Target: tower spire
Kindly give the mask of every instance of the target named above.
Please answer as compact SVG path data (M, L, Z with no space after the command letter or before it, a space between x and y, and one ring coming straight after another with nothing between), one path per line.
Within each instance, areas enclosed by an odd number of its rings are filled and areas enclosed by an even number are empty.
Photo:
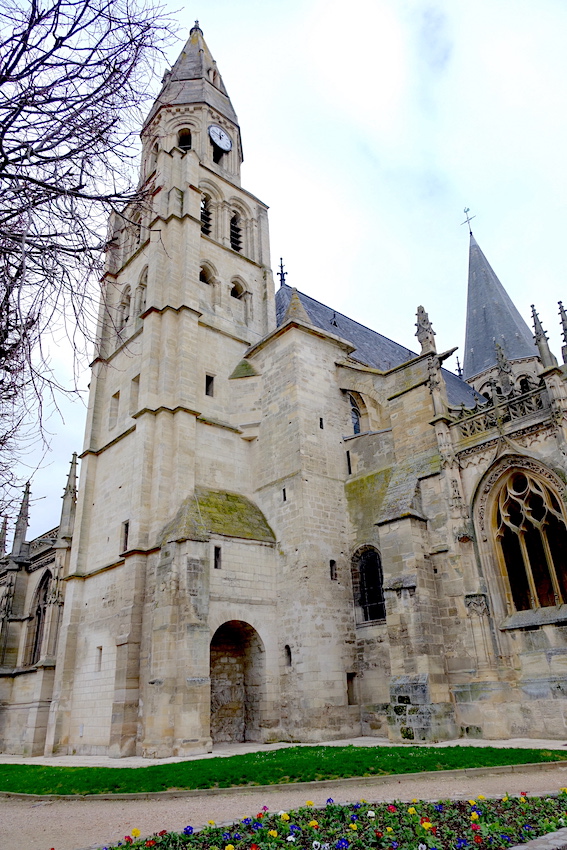
M238 127L238 120L215 61L204 39L203 33L198 20L190 30L188 40L171 70L164 74L162 88L144 124L148 125L162 107L193 104L203 104L211 107Z
M558 365L555 357L550 350L547 337L535 308L533 304L531 306L534 329L534 339L537 345L542 365L545 369L552 368Z
M508 361L529 357L537 357L537 351L529 328L510 298L471 233L470 238L468 291L465 348L463 367L463 378L468 380L496 365L495 341L499 343Z
M12 555L16 557L20 556L25 545L25 538L29 521L29 508L30 486L29 480L25 486L24 492L16 525L12 549Z

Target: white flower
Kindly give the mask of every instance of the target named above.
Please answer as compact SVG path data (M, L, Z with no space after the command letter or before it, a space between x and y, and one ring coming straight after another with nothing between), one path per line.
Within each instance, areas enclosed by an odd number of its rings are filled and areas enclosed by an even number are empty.
M287 841L290 842L295 842L296 840L295 836L291 835L290 834L287 838Z
M313 850L320 850L321 846L321 843L317 841L313 841L312 846Z
M418 850L427 850L427 845L422 843L421 842L418 846Z
M375 818L375 812L371 810L370 809L367 813L367 817L370 818Z

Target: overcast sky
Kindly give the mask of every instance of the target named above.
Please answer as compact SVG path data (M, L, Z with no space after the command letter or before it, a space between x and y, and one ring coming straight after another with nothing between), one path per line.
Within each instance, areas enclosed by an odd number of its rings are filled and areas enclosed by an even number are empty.
M415 350L415 310L423 303L435 328L439 351L458 345L462 363L468 264L468 236L463 209L470 206L475 237L522 315L530 322L530 303L535 302L559 360L561 341L556 302L564 297L564 252L567 193L567 3L563 0L441 0L361 0L348 4L334 0L212 0L206 3L189 3L178 13L180 43L170 51L174 62L197 17L240 120L245 157L241 185L269 204L273 270L283 255L289 284ZM29 538L57 525L70 452L82 450L84 407L64 405L65 424L54 415L47 425L53 434L53 451L33 478L33 510ZM61 353L61 370L69 358Z

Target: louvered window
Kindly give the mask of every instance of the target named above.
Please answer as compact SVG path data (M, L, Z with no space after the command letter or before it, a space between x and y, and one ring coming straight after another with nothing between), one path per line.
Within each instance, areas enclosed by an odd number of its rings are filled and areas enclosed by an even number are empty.
M230 243L233 250L240 252L242 247L242 242L240 222L238 214L234 214L231 219L230 224Z
M210 235L211 231L211 221L212 219L210 207L210 200L207 196L203 196L201 200L201 232L205 235Z

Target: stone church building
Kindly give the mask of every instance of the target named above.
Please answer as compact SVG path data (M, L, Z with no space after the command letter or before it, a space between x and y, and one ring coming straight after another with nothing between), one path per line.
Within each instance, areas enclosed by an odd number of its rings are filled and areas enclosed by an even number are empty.
M219 741L316 741L365 734L398 741L535 736L565 738L567 731L567 400L565 371L552 354L535 310L533 336L471 234L467 323L463 378L442 369L452 351L438 352L427 312L418 307L417 354L286 285L273 288L266 205L239 184L242 153L239 123L218 70L197 24L144 123L141 178L149 200L112 221L78 492L73 458L59 528L26 543L29 487L24 496L11 552L0 559L0 750L15 753L141 755L155 758L206 752ZM566 335L567 314L559 308Z

